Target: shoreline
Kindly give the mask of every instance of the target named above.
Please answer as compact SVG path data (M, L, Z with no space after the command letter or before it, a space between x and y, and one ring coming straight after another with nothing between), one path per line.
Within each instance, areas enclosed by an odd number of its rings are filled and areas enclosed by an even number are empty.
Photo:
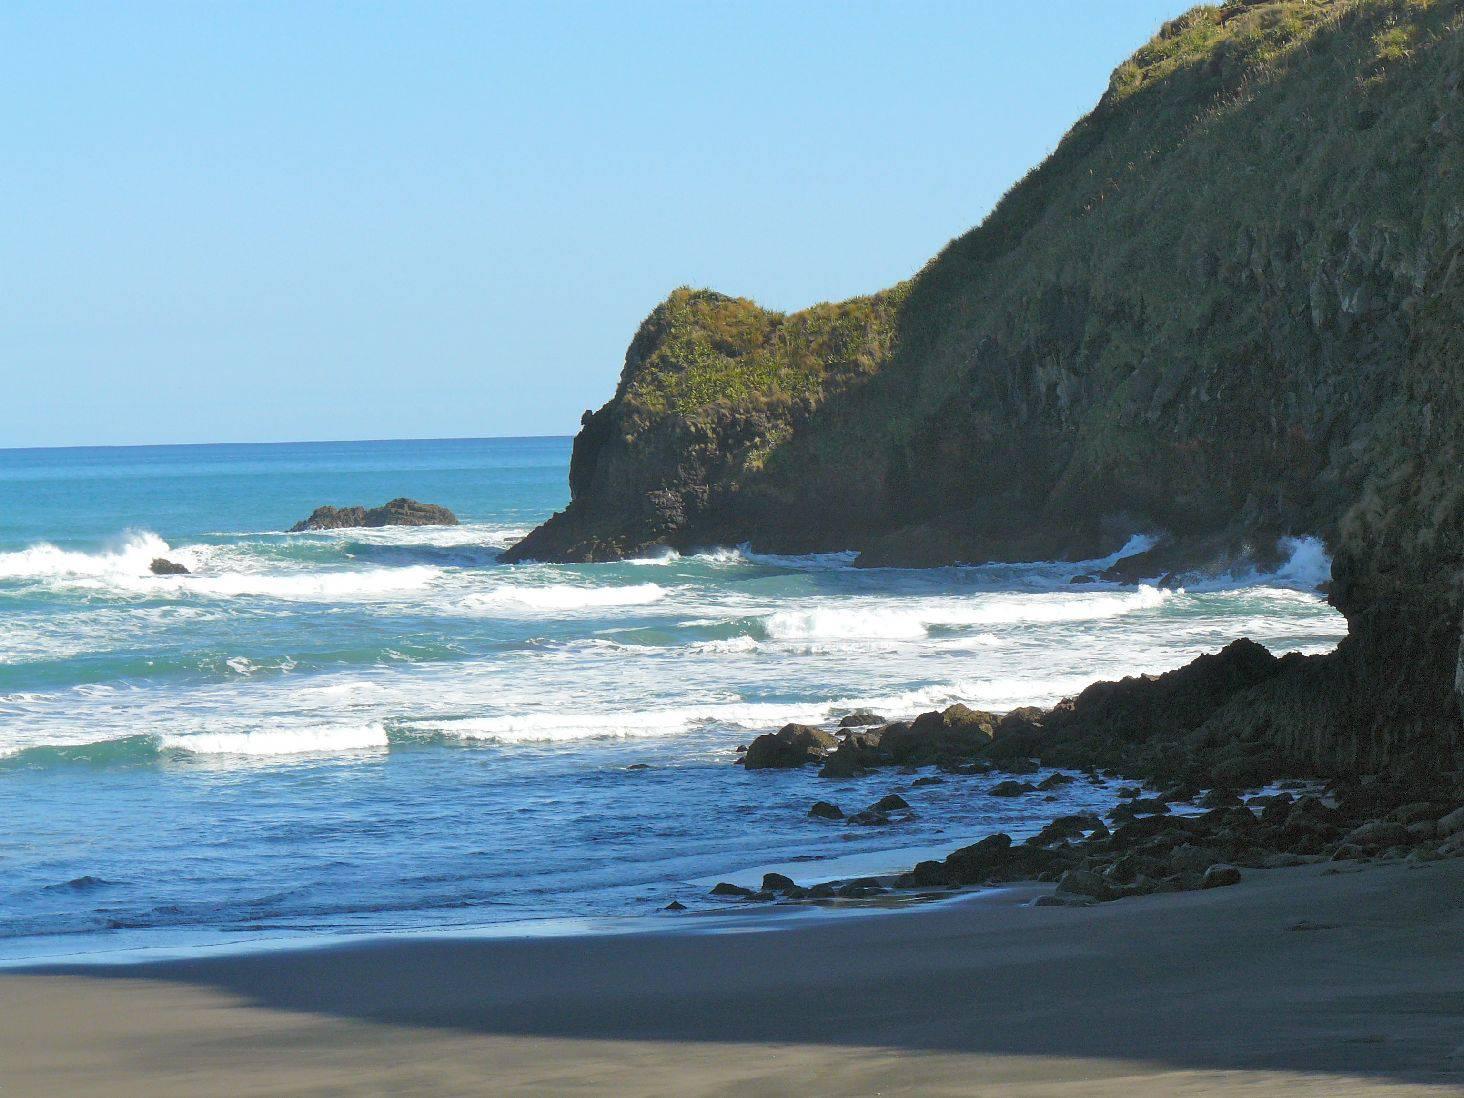
M122 966L57 966L0 972L0 1083L15 1093L129 1094L278 1093L372 1090L637 1093L842 1092L1156 1095L1177 1093L1458 1094L1464 1086L1464 955L1455 946L1464 927L1464 859L1432 862L1333 863L1251 873L1237 887L1145 897L1080 909L1030 906L1042 886L1004 891L990 902L911 907L895 918L831 919L760 934L737 928L544 938L415 938Z

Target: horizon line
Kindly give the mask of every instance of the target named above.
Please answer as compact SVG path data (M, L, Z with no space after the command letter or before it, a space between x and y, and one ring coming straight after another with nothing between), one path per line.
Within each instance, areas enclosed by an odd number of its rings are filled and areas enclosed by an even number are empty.
M360 443L409 442L522 441L540 439L573 439L574 434L535 434L531 435L414 437L396 438L324 439L305 439L260 441L84 444L59 444L28 446L0 446L0 454L36 451L206 447L223 446L261 446L330 445Z

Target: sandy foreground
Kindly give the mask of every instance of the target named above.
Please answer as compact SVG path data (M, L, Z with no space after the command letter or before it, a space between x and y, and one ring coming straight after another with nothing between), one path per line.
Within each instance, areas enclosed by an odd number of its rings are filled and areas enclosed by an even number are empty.
M764 933L765 920L749 913L741 929L507 940L425 938L149 964L0 973L0 1095L513 1094L926 1094L1077 1095L1464 1094L1464 859L1409 867L1400 864L1251 873L1236 887L1072 909L1023 906L1039 889L864 918L793 920L793 927ZM683 929L706 921L681 915Z

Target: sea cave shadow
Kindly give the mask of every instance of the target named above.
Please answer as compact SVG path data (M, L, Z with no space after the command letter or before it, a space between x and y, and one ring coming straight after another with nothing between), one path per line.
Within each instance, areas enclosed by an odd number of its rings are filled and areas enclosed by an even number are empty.
M1400 944L1394 926L1377 927L1384 893L1375 888L1374 908L1360 910L1346 891L1328 890L1320 902L1258 885L1079 909L1012 907L1000 910L929 909L764 933L643 933L585 938L407 940L310 951L54 970L92 978L175 982L221 991L253 1005L346 1020L503 1037L894 1049L898 1051L1143 1062L1173 1069L1333 1073L1396 1082L1456 1085L1462 1081L1456 1047L1464 1031L1464 952L1448 947L1464 928L1464 861L1429 866L1436 888L1398 903L1414 934Z

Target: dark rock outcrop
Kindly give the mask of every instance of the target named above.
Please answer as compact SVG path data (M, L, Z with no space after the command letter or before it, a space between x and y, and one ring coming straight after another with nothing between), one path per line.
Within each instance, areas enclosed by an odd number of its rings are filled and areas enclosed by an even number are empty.
M328 506L319 507L307 518L289 528L291 533L335 529L398 526L458 525L458 519L449 509L433 504L426 504L403 497L394 499L381 506L369 509L358 506L339 508Z
M777 732L756 737L742 756L743 765L747 770L778 768L794 768L823 758L825 753L838 745L837 737L814 726L788 724Z
M154 558L150 564L151 574L163 576L190 574L190 570L185 566L179 563L171 561L165 558Z
M857 548L871 565L1099 557L1137 529L1166 534L1154 550L1116 566L1128 581L1279 558L1284 536L1319 535L1333 556L1330 598L1347 616L1351 633L1333 656L1279 662L1200 719L1201 698L1184 718L1194 732L1248 746L1230 777L1246 785L1269 768L1249 761L1259 745L1328 773L1452 769L1462 749L1464 574L1464 13L1458 0L1402 5L1389 0L1281 0L1195 8L1117 68L1101 101L977 228L955 240L913 279L887 293L785 315L706 291L679 290L653 312L633 339L614 398L586 419L574 446L570 506L508 553L510 559L584 560L717 543L785 551Z

